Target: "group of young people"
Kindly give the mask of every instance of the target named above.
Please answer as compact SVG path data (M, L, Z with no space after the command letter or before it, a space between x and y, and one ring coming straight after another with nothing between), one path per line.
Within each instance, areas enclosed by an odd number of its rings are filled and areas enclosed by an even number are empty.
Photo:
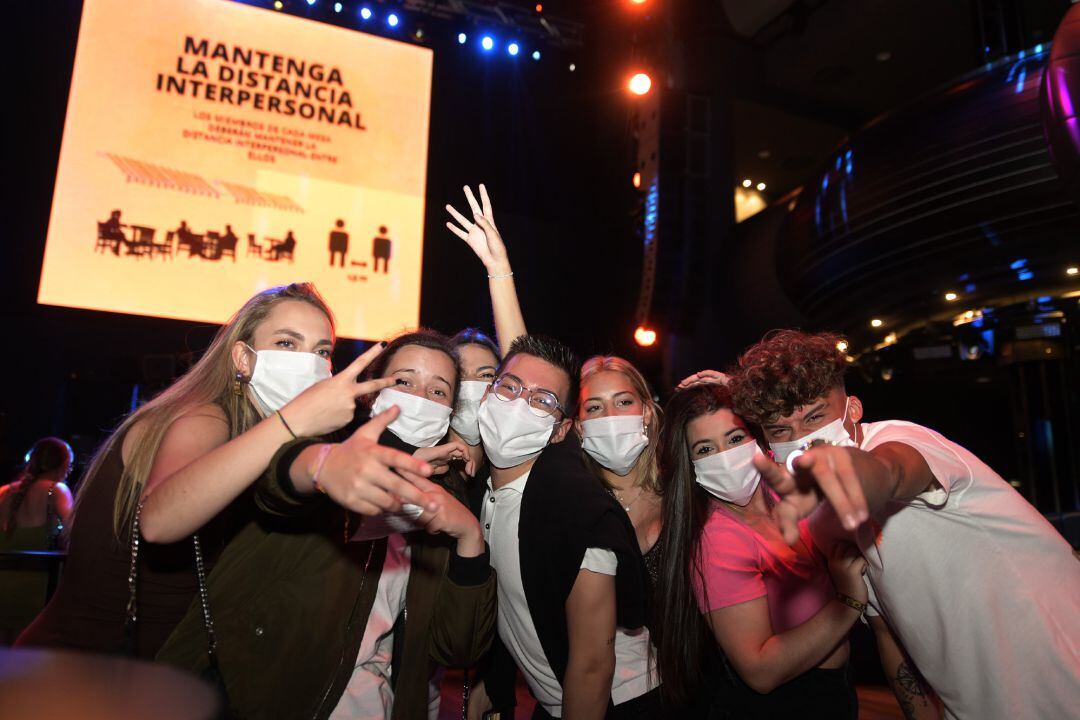
M662 409L642 374L624 359L600 356L583 362L557 340L527 335L509 260L483 185L478 200L467 187L468 215L448 206L450 230L468 243L488 271L498 344L472 329L451 337L423 329L377 345L332 375L333 315L311 285L296 284L261 292L224 325L203 357L173 385L126 418L96 454L77 493L64 576L51 602L17 642L152 657L218 681L231 714L245 718L435 718L441 667L468 668L468 717L512 717L518 670L537 701L533 718L857 718L847 635L862 618L873 627L886 676L908 718L1061 718L1073 716L1080 693L1080 565L1067 543L1016 491L971 453L928 428L897 420L863 423L863 404L844 389L845 360L832 333L774 332L745 352L728 375L705 370L683 381Z

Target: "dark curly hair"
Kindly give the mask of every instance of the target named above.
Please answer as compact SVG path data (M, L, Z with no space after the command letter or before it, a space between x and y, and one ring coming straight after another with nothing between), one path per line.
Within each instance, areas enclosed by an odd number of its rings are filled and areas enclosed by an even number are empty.
M837 334L826 332L812 334L790 329L774 330L743 353L738 360L738 369L731 381L735 412L749 421L762 425L766 425L791 414L798 408L828 393L832 388L844 388L844 375L847 365L846 355L837 346L844 339Z

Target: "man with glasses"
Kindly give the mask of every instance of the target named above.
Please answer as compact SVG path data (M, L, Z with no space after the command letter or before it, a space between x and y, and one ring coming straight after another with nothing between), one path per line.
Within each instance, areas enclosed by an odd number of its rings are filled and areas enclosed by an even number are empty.
M576 441L563 442L571 427L581 363L568 348L553 340L525 335L514 341L479 409L481 439L490 464L490 474L479 514L498 580L498 630L502 642L485 676L488 693L497 701L512 683L513 667L505 653L519 666L539 704L533 718L657 717L657 679L647 666L648 635L644 628L644 570L632 527L625 513L586 468Z

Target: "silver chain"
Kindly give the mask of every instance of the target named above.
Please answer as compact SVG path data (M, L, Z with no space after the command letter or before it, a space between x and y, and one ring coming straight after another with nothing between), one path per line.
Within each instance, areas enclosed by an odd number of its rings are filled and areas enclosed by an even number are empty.
M208 654L213 658L216 654L216 637L210 607L203 558L199 536L195 534L193 539L200 600L208 639Z
M129 597L126 610L127 622L133 626L137 620L137 567L140 538L140 519L143 506L141 499L136 508L131 531L132 535L128 581Z

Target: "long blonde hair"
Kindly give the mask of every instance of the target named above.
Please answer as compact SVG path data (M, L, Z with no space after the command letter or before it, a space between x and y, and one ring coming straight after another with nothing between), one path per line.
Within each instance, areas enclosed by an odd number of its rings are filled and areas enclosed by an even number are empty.
M241 393L234 392L234 385L238 380L231 354L236 341L251 343L255 330L275 306L286 300L307 302L325 314L333 327L333 314L312 283L295 283L265 290L251 298L217 333L202 357L182 376L166 389L128 416L97 450L84 476L84 486L96 481L106 457L136 424L140 425L140 436L123 468L113 506L113 527L118 538L125 537L132 523L137 506L163 438L170 425L184 414L201 405L214 404L223 410L228 424L230 439L240 435L262 419L245 383ZM85 486L80 493L73 512L77 516L81 500L88 493Z
M657 460L657 446L662 420L662 410L654 399L646 379L634 365L625 359L615 356L598 356L590 358L583 363L580 375L579 395L583 392L587 380L598 373L607 371L619 373L626 377L641 400L642 404L650 409L653 419L645 431L650 441L638 460L638 472L637 485L655 494L659 493L659 474ZM586 463L590 470L607 485L603 477L601 466L588 453L584 453Z

